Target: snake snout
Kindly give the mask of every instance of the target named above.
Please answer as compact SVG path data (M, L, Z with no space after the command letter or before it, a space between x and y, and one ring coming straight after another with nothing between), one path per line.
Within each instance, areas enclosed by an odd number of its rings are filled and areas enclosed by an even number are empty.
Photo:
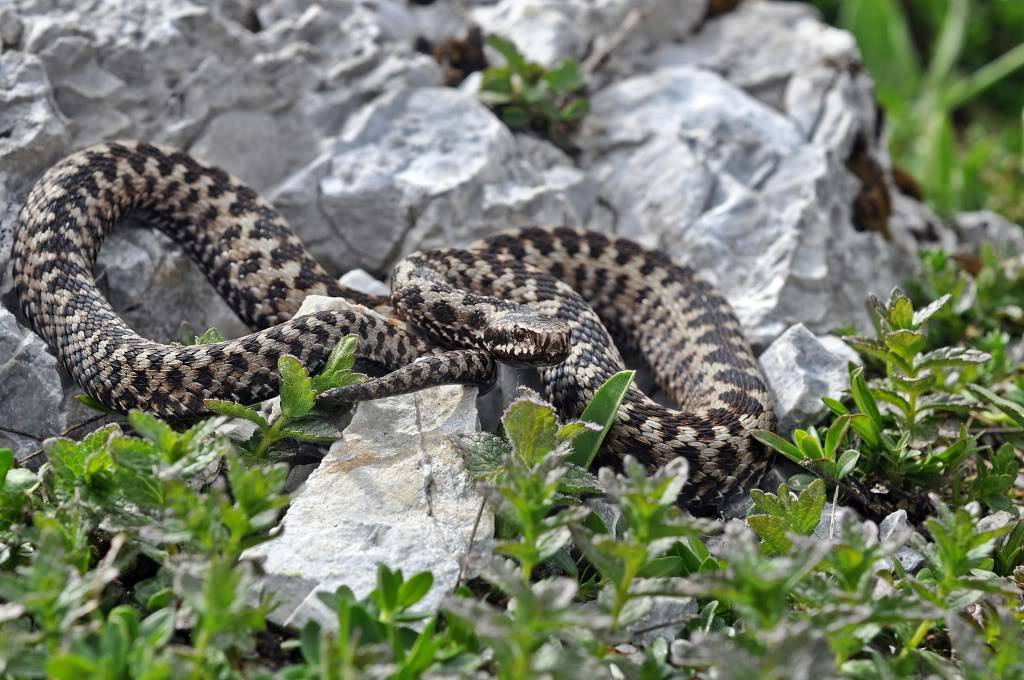
M559 319L544 315L521 312L506 312L490 320L484 334L489 350L497 360L509 365L518 367L533 366L551 366L562 362L568 357L571 345L571 330L567 323Z

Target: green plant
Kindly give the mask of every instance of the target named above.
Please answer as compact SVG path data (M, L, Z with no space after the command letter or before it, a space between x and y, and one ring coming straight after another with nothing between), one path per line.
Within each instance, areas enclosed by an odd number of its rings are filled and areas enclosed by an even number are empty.
M885 304L871 296L869 305L876 328L876 338L848 336L843 340L882 367L883 375L869 382L862 367L850 367L851 406L827 397L824 401L834 415L823 441L815 428L795 430L791 443L772 433L761 431L755 437L834 485L851 491L860 482L882 483L892 489L904 491L949 489L954 497L960 497L962 465L980 452L975 438L963 427L949 428L950 421L978 412L977 405L964 394L969 378L992 357L973 348L941 347L929 350L929 320L949 303L949 294L916 311L909 298L896 289ZM855 439L839 454L852 432ZM1008 469L1004 458L1001 469Z
M283 354L278 361L280 392L280 412L269 422L256 408L225 400L207 399L205 404L212 412L253 423L257 429L243 446L256 460L263 457L283 438L315 443L331 442L342 433L316 411L316 398L325 391L363 382L365 375L353 372L358 338L353 334L341 339L332 351L322 371L312 378L305 367L293 356Z
M529 129L544 135L559 144L565 145L569 134L589 110L589 101L585 95L585 83L577 61L565 58L555 69L547 69L537 63L528 61L511 41L496 35L487 37L487 43L501 54L505 61L505 65L489 67L484 71L480 94L481 100L492 107L506 125L514 129Z
M971 18L970 0L947 0L941 21L930 42L927 57L922 61L914 44L906 5L895 0L847 0L839 5L838 24L855 34L866 66L875 79L878 98L887 110L891 124L891 148L893 156L922 181L929 199L944 214L970 206L966 203L980 180L974 174L984 167L994 148L977 142L965 155L959 152L954 114L1024 66L1024 43L1019 43L966 75L957 74L957 65L964 62L964 46ZM1019 105L1009 124L1020 127ZM914 3L921 5L936 5L941 3ZM1011 171L1019 176L1019 166Z

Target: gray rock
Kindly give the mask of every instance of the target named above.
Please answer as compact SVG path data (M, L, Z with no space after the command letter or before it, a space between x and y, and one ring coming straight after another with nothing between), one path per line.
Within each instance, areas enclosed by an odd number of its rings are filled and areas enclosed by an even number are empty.
M34 56L14 51L0 51L0 293L6 292L12 285L8 264L13 240L13 232L18 213L36 177L62 155L68 142L69 134L63 118L54 103L52 90L41 61ZM0 13L0 26L16 17L9 8Z
M390 288L388 285L361 269L354 269L347 272L338 279L339 284L367 294L384 295L390 295Z
M901 509L886 516L880 523L878 527L878 536L881 541L903 540L903 536L913 531L908 522L906 511ZM926 561L925 557L918 551L907 545L901 545L892 556L900 562L901 567L908 573L913 574L923 567ZM887 558L882 561L883 568L890 568L891 563Z
M459 455L449 436L477 428L476 390L451 385L409 395L359 404L352 422L292 502L283 523L284 532L277 539L247 551L246 556L260 560L267 575L262 587L273 591L280 605L271 618L281 624L299 627L312 618L329 627L337 623L315 596L315 592L332 592L340 585L348 585L360 598L375 587L377 563L383 562L409 576L425 569L434 572L434 587L420 606L432 611L455 585L481 501ZM485 510L476 535L485 542L493 532L493 518Z
M829 540L837 538L843 525L847 523L859 523L859 517L856 511L846 506L837 506L830 502L825 502L819 523L812 534L817 538L823 540Z
M974 212L962 212L955 216L955 227L963 243L979 249L984 243L991 244L996 251L1004 255L1017 255L1024 254L1024 228L991 211L976 211Z
M710 72L679 66L620 81L596 94L581 139L585 165L599 184L602 198L614 211L614 231L660 249L706 273L716 281L735 308L752 343L767 344L791 324L800 321L819 334L853 321L866 329L870 325L863 303L867 291L886 292L902 279L909 255L895 248L876 233L857 232L851 221L852 204L857 192L857 181L823 146L806 141L795 123Z
M622 71L622 63L635 64L658 43L682 39L687 36L700 24L707 12L707 2L703 0L689 0L681 3L676 0L599 0L587 2L579 0L504 0L500 2L473 8L472 18L489 33L497 33L512 40L529 59L551 67L566 58L594 60L596 66L603 66L607 55L614 54L617 71ZM595 74L600 81L604 73Z
M497 229L530 223L579 224L584 217L577 206L586 202L577 190L578 176L552 188L544 180L554 172L550 167L541 171L519 155L513 135L493 114L470 96L457 90L438 88L405 89L380 98L351 119L333 148L289 179L272 194L273 201L297 224L303 224L303 237L323 261L339 269L360 267L372 272L383 272L398 256L422 248L463 244Z
M828 412L821 397L840 398L849 387L848 362L861 363L858 354L832 335L818 338L802 324L796 324L776 339L758 358L773 397L778 424L777 431L786 436L796 427L813 424Z
M64 430L68 423L68 413L64 405L64 392L57 369L57 360L48 350L42 339L17 323L13 314L0 306L0 447L12 448L19 456L38 448L42 440Z
M250 331L217 294L196 265L168 238L152 229L117 229L105 242L98 259L98 279L106 288L108 300L131 327L142 335L159 342L177 341L181 339L184 323L193 335L215 326L226 338L238 337Z

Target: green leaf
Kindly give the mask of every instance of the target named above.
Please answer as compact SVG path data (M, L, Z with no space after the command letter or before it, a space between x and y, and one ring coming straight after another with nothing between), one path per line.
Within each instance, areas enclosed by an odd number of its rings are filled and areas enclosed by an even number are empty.
M600 427L600 432L594 431L585 432L573 440L573 451L568 461L587 470L592 464L605 438L615 421L622 402L635 376L635 371L628 371L617 372L603 383L580 416L581 421L593 423Z
M801 464L804 460L804 456L796 446L778 435L767 430L755 430L752 433L755 438L763 444L778 451L797 464Z
M840 444L845 440L847 432L849 428L851 418L848 416L839 416L828 429L824 446L824 457L830 460L835 460L835 454Z
M513 92L511 71L507 68L495 67L486 69L483 74L481 84L481 90L500 95L509 95L504 98L506 101L510 100Z
M597 477L585 469L567 462L563 475L559 480L559 490L563 493L572 495L597 494L602 490Z
M99 669L95 662L80 655L72 654L58 654L50 657L46 663L46 669L47 677L57 680L79 680L83 678L98 677Z
M206 345L219 343L225 341L225 339L219 331L214 327L209 327L204 333L199 336L194 336L194 345Z
M520 106L504 106L498 111L504 123L511 128L525 128L530 124L531 116L527 110Z
M491 34L486 38L486 43L498 51L505 60L512 71L523 74L527 74L527 63L525 59L513 42L496 34Z
M301 649L303 658L309 666L316 667L320 665L321 626L318 622L312 619L305 624L302 630L301 637Z
M216 399L206 399L204 404L211 412L228 417L243 419L256 424L261 430L265 430L270 426L265 418L257 411L253 408L229 401Z
M945 294L930 303L925 307L914 312L913 317L913 325L919 326L926 322L948 303L951 298L951 294Z
M904 329L886 333L884 337L884 341L887 347L893 351L899 354L904 361L909 361L925 347L927 341L927 337L923 332L914 330Z
M843 479L855 469L860 457L860 452L853 449L847 449L839 458L835 476L837 481Z
M129 423L137 433L157 446L161 450L169 452L173 450L178 438L177 433L166 423L153 415L134 409L128 413Z
M549 71L544 75L544 79L550 88L555 92L569 94L583 87L584 81L577 62L572 59L565 59L554 69Z
M839 416L846 415L850 413L849 409L839 401L828 397L822 397L823 403L834 413Z
M890 350L883 343L871 338L856 336L846 336L841 339L847 344L862 354L886 363L892 360Z
M558 443L557 436L558 427L554 411L550 405L528 398L522 398L512 403L506 411L502 418L506 434L517 456L528 465L534 465L555 449Z
M287 418L298 418L306 415L312 410L317 396L312 387L312 381L304 366L300 363L298 359L290 355L282 355L278 362L278 370L280 377L280 402L282 415Z
M854 34L868 70L875 77L879 97L886 105L906 101L906 92L916 92L921 78L921 70L906 17L897 0L845 0L841 4L839 24Z
M590 101L584 98L579 98L571 101L563 106L559 112L559 119L568 122L580 120L590 111Z
M869 389L863 376L863 367L857 367L850 373L851 383L851 394L859 410L873 422L879 425L882 423L882 418L876 402Z
M404 609L414 605L424 598L432 587L434 579L431 572L420 572L402 583L399 589L397 601L400 608Z
M786 554L792 547L792 543L786 535L787 531L786 523L779 517L767 515L752 515L746 518L747 523L761 539L765 553L772 556Z
M1024 406L1013 401L1003 398L987 388L977 385L972 384L967 386L968 392L980 399L988 402L995 406L1001 411L1015 421L1019 426L1024 427Z
M924 354L918 360L918 368L928 368L940 366L967 366L984 364L991 360L992 356L988 353L973 349L958 347L944 347Z
M924 88L925 92L938 90L944 87L960 55L968 22L970 11L970 0L950 0L944 4L946 9L941 28L933 51L925 78Z
M826 498L825 489L825 483L820 479L816 479L800 494L794 507L791 523L793 530L803 535L810 535L817 526L819 522Z
M114 413L114 411L98 400L90 395L86 394L80 394L75 396L78 401L87 407L98 412L107 414L108 413Z
M0 448L0 488L4 488L4 482L8 472L13 466L15 458L13 450L6 448Z
M456 446L462 454L466 469L475 479L491 479L503 471L503 459L511 453L511 447L504 439L490 433L482 432L455 435L453 439Z

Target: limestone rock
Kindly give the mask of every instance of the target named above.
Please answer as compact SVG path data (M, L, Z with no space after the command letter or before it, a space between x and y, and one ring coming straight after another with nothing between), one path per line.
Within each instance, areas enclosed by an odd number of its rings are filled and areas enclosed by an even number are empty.
M463 244L501 228L532 223L579 224L591 202L576 190L581 178L569 168L562 185L551 186L544 181L555 172L551 167L540 171L518 153L514 137L496 117L471 96L457 90L438 88L404 89L382 97L351 118L333 147L274 191L271 198L297 224L304 224L303 236L323 261L341 270L359 266L373 273L385 271L399 255L423 248Z
M266 575L263 586L273 592L281 605L271 617L279 624L300 627L311 618L331 627L337 622L315 595L316 591L332 592L340 585L347 585L361 598L375 587L377 563L383 562L409 576L426 569L434 572L434 587L420 606L432 611L454 587L481 502L450 436L477 428L476 389L448 386L358 405L354 419L294 499L283 522L282 536L248 551L245 556L261 559ZM493 532L493 518L485 509L476 534L485 541Z
M13 314L0 306L0 447L12 448L16 454L25 454L37 448L43 439L63 431L68 423L68 414L64 406L64 393L57 367L57 359L49 353L43 340L17 323ZM33 436L27 437L6 428L11 428Z
M860 363L859 355L836 337L817 337L801 324L796 324L776 339L761 355L759 359L762 370L772 394L778 423L777 432L787 436L794 428L813 424L827 413L827 408L822 401L822 397L840 398L849 387L848 362Z

